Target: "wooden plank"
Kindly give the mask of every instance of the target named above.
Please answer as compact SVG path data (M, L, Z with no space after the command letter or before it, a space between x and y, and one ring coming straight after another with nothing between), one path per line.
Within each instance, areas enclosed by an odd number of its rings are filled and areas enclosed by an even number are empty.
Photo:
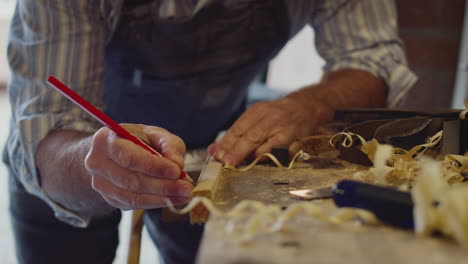
M201 172L196 186L192 192L192 197L200 196L208 198L211 200L213 200L215 196L216 187L217 187L222 176L223 168L222 164L216 161L212 157L208 157L206 164ZM190 212L190 219L191 223L204 223L208 220L209 216L209 211L201 203L193 208Z
M375 226L357 226L353 224L336 225L305 217L296 217L288 225L288 232L262 233L248 243L241 243L233 239L226 230L226 219L210 218L206 225L197 261L198 264L211 263L331 263L383 263L412 263L465 263L468 258L468 252L453 242L438 238L418 237L410 231L402 230L383 225ZM286 206L298 200L287 191L302 188L328 187L342 178L351 178L354 173L366 168L334 159L321 159L297 165L293 170L287 171L273 167L257 166L246 172L231 172L223 174L216 189L214 200L217 207L226 211L242 200L254 200ZM329 214L333 214L337 209L331 200L312 201L320 206Z

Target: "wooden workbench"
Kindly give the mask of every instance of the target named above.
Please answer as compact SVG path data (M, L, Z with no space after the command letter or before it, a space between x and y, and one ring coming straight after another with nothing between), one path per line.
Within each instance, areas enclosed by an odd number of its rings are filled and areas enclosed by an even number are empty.
M293 224L288 226L288 232L265 233L259 235L247 243L240 243L230 238L226 230L226 219L211 217L207 223L197 259L198 264L211 263L325 263L348 264L375 263L388 264L392 263L409 264L421 263L434 264L468 263L468 249L462 248L453 242L441 238L419 237L410 231L390 227L385 225L367 226L351 224L336 225L310 218L295 218ZM215 202L219 208L227 210L239 201L249 199L286 206L299 200L288 194L288 190L329 186L340 179L350 178L355 172L366 168L332 159L300 164L293 169L288 171L273 167L258 166L248 172L232 172L224 174L216 192ZM314 201L328 213L332 213L336 208L331 200Z

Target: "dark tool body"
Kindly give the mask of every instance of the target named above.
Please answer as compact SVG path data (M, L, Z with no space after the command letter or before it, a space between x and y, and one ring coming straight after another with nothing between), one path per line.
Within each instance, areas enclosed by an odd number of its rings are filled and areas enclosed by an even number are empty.
M344 132L351 132L360 135L367 141L375 139L382 144L389 144L395 147L408 150L415 146L427 143L428 139L432 137L438 132L443 130L444 135L442 143L432 148L435 153L448 154L458 154L463 155L468 149L468 119L463 120L458 118L461 110L448 110L428 111L430 112L386 109L344 109L336 111L335 120L347 124L344 129ZM367 166L372 164L366 155L360 151L360 141L356 139L354 145L349 148L340 147L340 158L350 162Z
M393 188L375 185L362 182L347 180L342 180L330 188L290 191L291 194L307 199L333 198L337 207L351 207L365 209L372 212L382 221L399 227L410 228L414 228L413 215L413 203L410 193L397 190Z

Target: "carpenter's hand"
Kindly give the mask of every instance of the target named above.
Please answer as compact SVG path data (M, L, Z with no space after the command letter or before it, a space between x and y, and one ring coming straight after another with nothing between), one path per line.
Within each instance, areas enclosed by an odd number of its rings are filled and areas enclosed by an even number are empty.
M264 153L270 152L272 147L289 146L294 142L306 136L310 135L317 126L331 119L333 111L329 106L311 98L301 98L300 94L296 94L273 101L262 102L252 105L233 125L220 140L210 146L209 151L216 159L226 164L237 165L249 155L252 154L256 157Z
M193 185L187 181L179 179L184 162L185 146L182 140L178 137L161 128L142 125L127 124L122 125L133 134L161 153L164 157L157 156L128 140L119 137L112 131L105 127L96 132L93 138L92 146L85 160L85 167L92 177L92 186L110 205L124 210L135 209L145 209L165 207L166 203L165 199L169 199L174 205L183 204L189 201Z

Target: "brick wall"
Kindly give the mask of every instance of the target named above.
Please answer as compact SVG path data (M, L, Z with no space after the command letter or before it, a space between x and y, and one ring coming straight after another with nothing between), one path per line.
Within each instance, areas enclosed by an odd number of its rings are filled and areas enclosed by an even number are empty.
M419 80L412 92L405 100L403 106L411 108L445 108L450 107L452 99L453 89L458 61L459 47L463 25L463 19L465 8L465 0L397 0L399 20L400 35L404 42L408 60L411 67L418 76Z

